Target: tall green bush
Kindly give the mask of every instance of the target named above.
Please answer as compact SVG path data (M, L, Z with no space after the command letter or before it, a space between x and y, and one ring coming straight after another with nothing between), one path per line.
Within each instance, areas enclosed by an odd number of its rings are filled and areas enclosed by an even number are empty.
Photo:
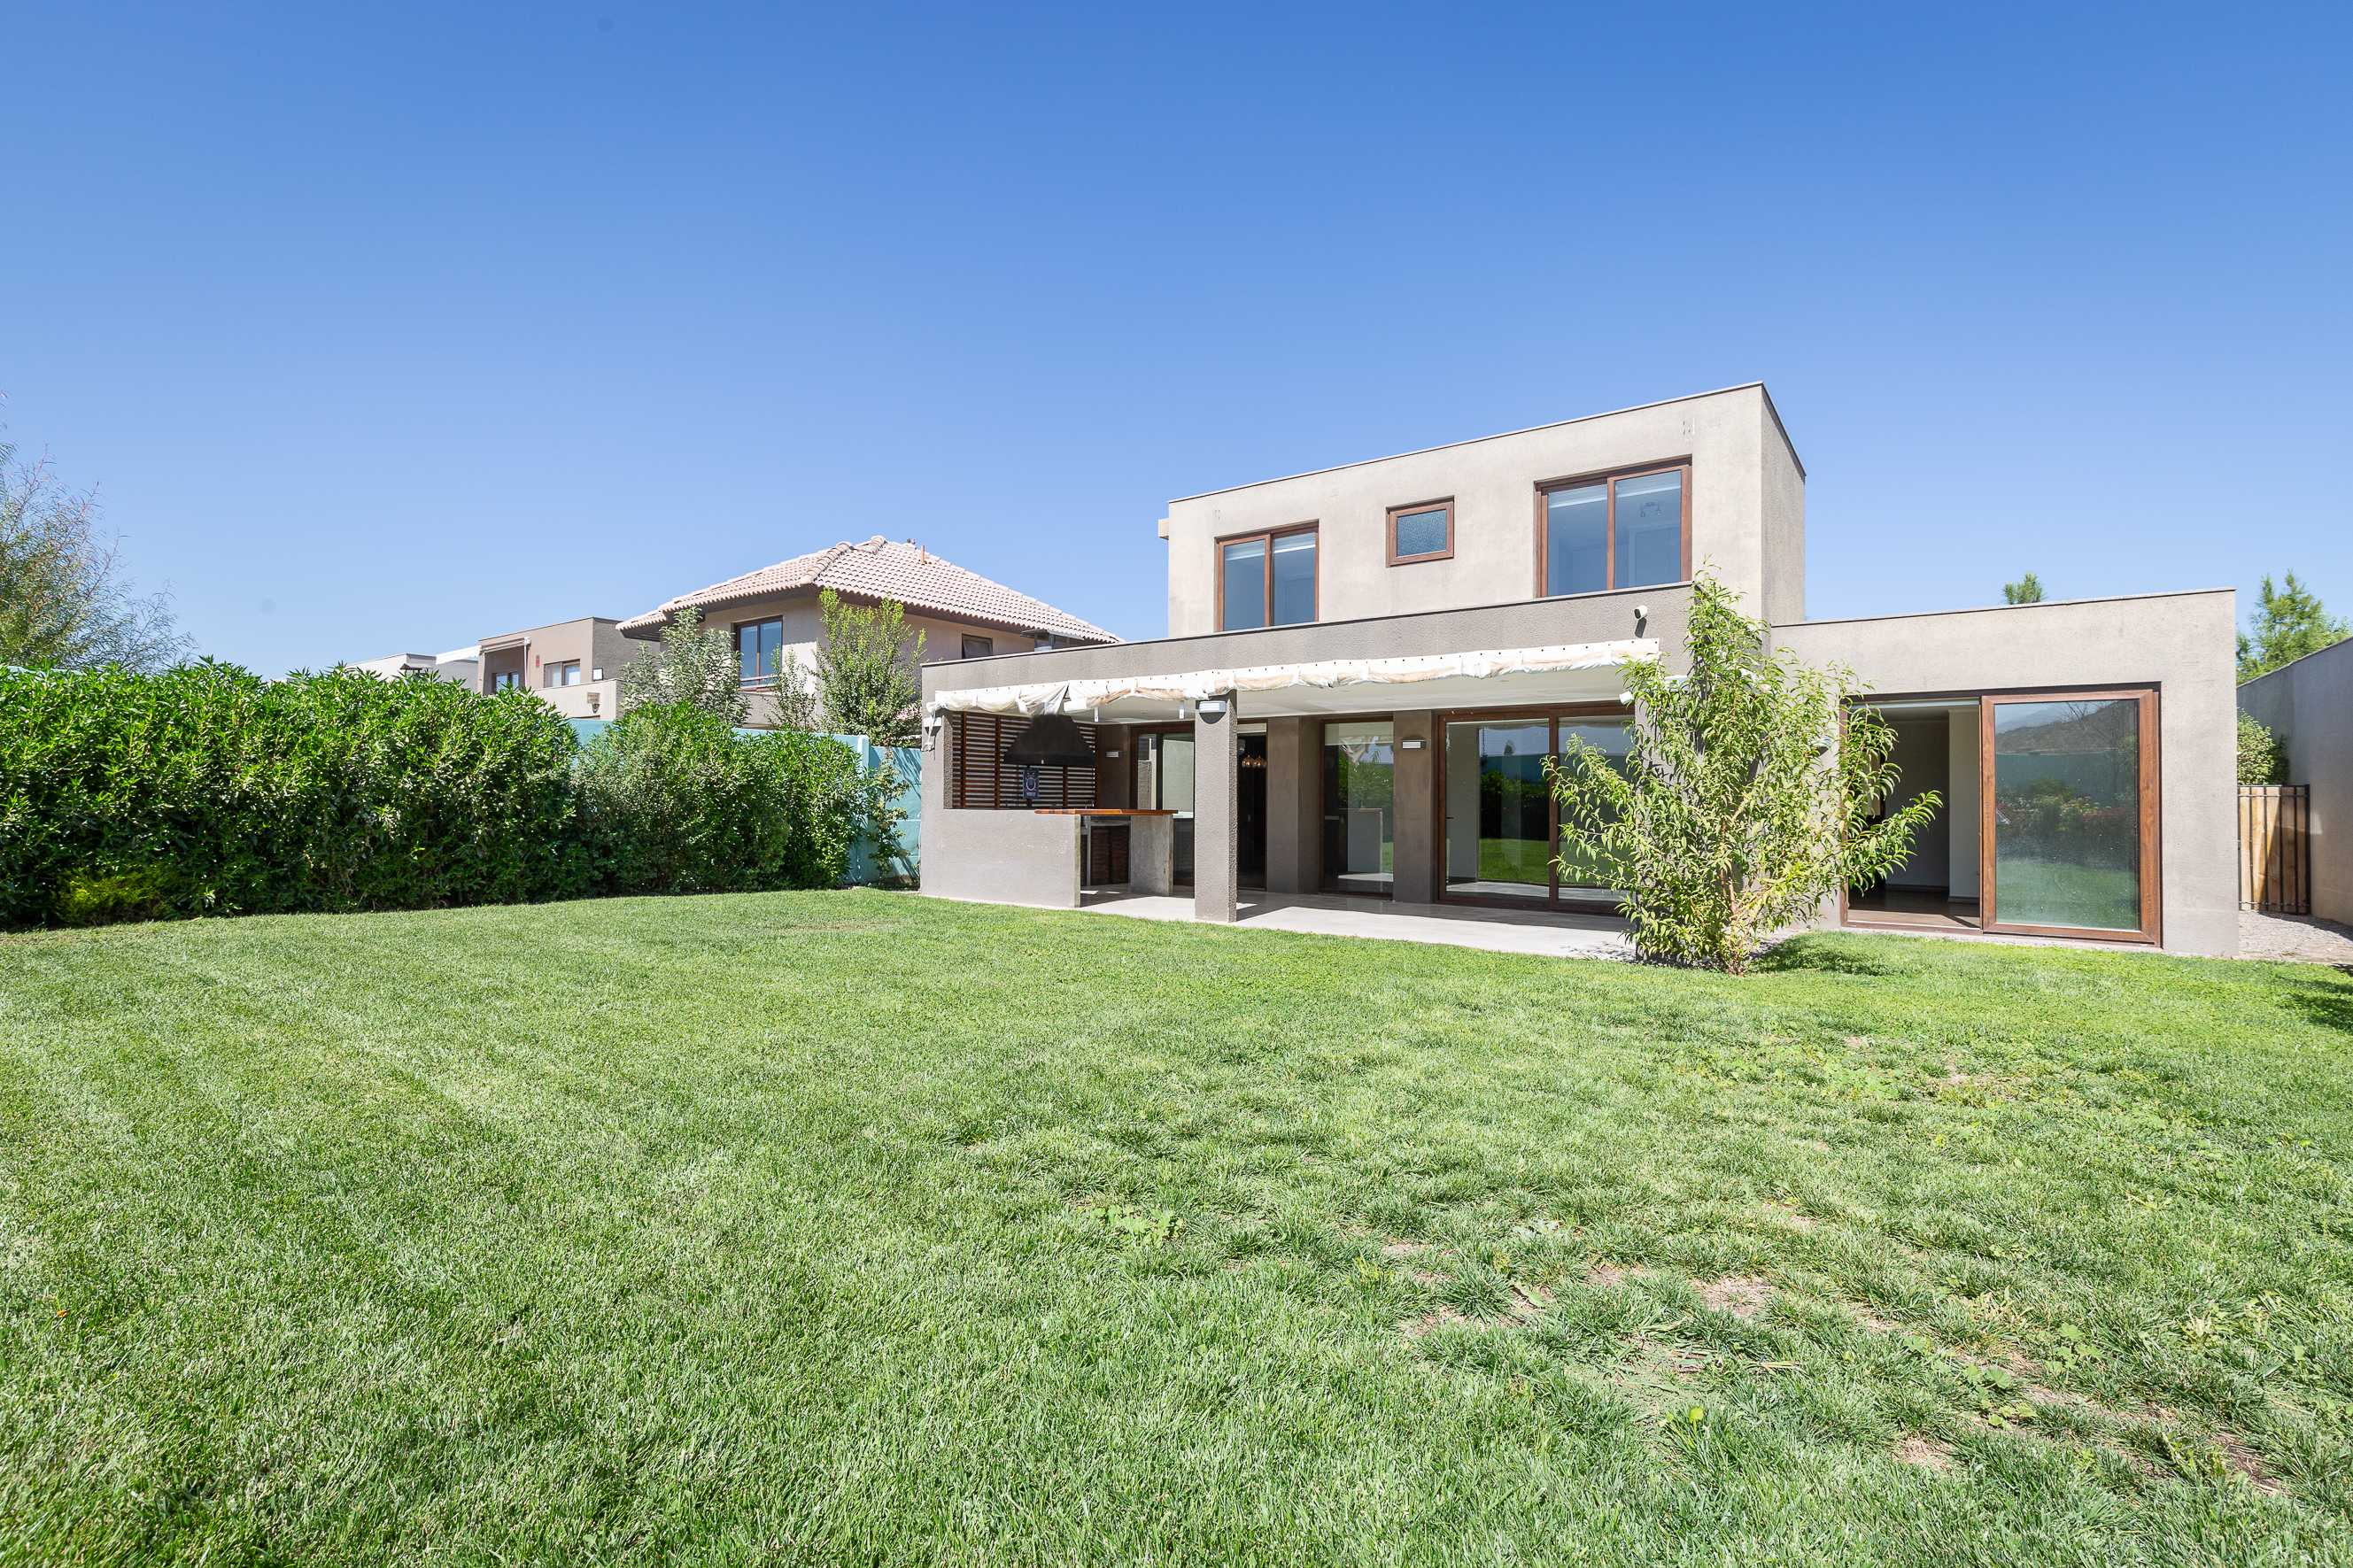
M853 752L830 738L789 730L746 735L690 700L634 708L587 745L577 767L585 831L600 885L607 890L677 892L833 886L847 874L852 847L881 802Z
M207 661L151 675L118 671L0 671L0 924L19 925L129 916L408 908L562 896L583 887L589 868L573 825L572 730L554 711L521 690L490 698L422 677L392 682L344 668L269 682L234 667Z

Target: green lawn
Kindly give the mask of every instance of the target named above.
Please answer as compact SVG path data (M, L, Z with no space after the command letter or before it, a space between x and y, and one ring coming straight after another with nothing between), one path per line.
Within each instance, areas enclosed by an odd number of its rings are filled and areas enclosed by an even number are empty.
M2353 980L2327 970L1832 934L1793 943L1754 979L960 905L858 892L600 902L374 917L252 919L0 939L0 1561L1825 1563L2353 1563ZM1968 1371L1991 1365L2031 1386L1989 1390Z

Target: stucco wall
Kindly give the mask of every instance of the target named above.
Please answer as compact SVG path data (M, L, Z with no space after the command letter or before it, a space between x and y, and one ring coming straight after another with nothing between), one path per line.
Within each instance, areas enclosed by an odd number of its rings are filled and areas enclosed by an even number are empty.
M1803 614L1803 477L1760 384L1744 387L1172 501L1168 512L1169 634L1182 637L1216 630L1217 540L1231 534L1314 521L1318 525L1319 620L1329 621L1501 603L1539 596L1539 483L1686 457L1694 463L1691 500L1694 562L1711 561L1723 580L1744 594L1749 613L1792 619ZM1387 517L1390 507L1444 498L1455 502L1452 559L1392 566L1388 563Z
M925 895L958 900L1069 909L1080 907L1082 869L1081 816L1041 815L1028 811L948 810L946 805L949 769L944 763L945 747L927 752L923 772L923 858L920 887Z
M2313 912L2321 918L2353 923L2353 641L2344 641L2300 659L2236 689L2236 705L2273 731L2285 744L2291 782L2310 789Z
M1842 661L1881 698L2134 685L2154 687L2159 693L2160 877L2164 947L2170 952L2226 955L2237 952L2234 636L2235 594L2226 590L2025 605L1915 616L1815 622L1773 627L1777 642L1811 662Z

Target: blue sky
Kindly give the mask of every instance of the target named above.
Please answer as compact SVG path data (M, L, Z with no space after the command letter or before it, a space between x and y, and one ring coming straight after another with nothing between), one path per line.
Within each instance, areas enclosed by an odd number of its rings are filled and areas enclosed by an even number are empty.
M417 649L585 614L632 616L670 595L845 538L902 537L1134 637L1165 630L1163 504L1167 498L1763 378L1809 467L1810 609L1817 616L1980 605L2029 567L2060 597L2238 584L2289 568L2353 613L2353 504L2348 504L2348 9L1497 7L658 8L615 2L579 6L5 7L13 68L0 123L16 221L0 257L0 378L10 437L102 492L142 583L165 581L203 650L269 671Z

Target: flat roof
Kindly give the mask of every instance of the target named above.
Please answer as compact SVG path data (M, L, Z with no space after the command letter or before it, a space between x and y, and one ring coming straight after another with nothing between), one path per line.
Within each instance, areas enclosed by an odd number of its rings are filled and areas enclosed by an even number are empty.
M2029 610L2221 594L2234 594L2239 590L2228 586L2041 601L2024 605L1993 605L1922 611L1772 623L1774 630L1886 620L1905 620L2007 610Z
M1359 460L1172 499L1167 505L1310 477L1381 462L1556 428L1756 388L1764 398L1776 427L1803 479L1807 469L1796 451L1763 380L1738 384L1483 437L1468 438L1374 458Z

